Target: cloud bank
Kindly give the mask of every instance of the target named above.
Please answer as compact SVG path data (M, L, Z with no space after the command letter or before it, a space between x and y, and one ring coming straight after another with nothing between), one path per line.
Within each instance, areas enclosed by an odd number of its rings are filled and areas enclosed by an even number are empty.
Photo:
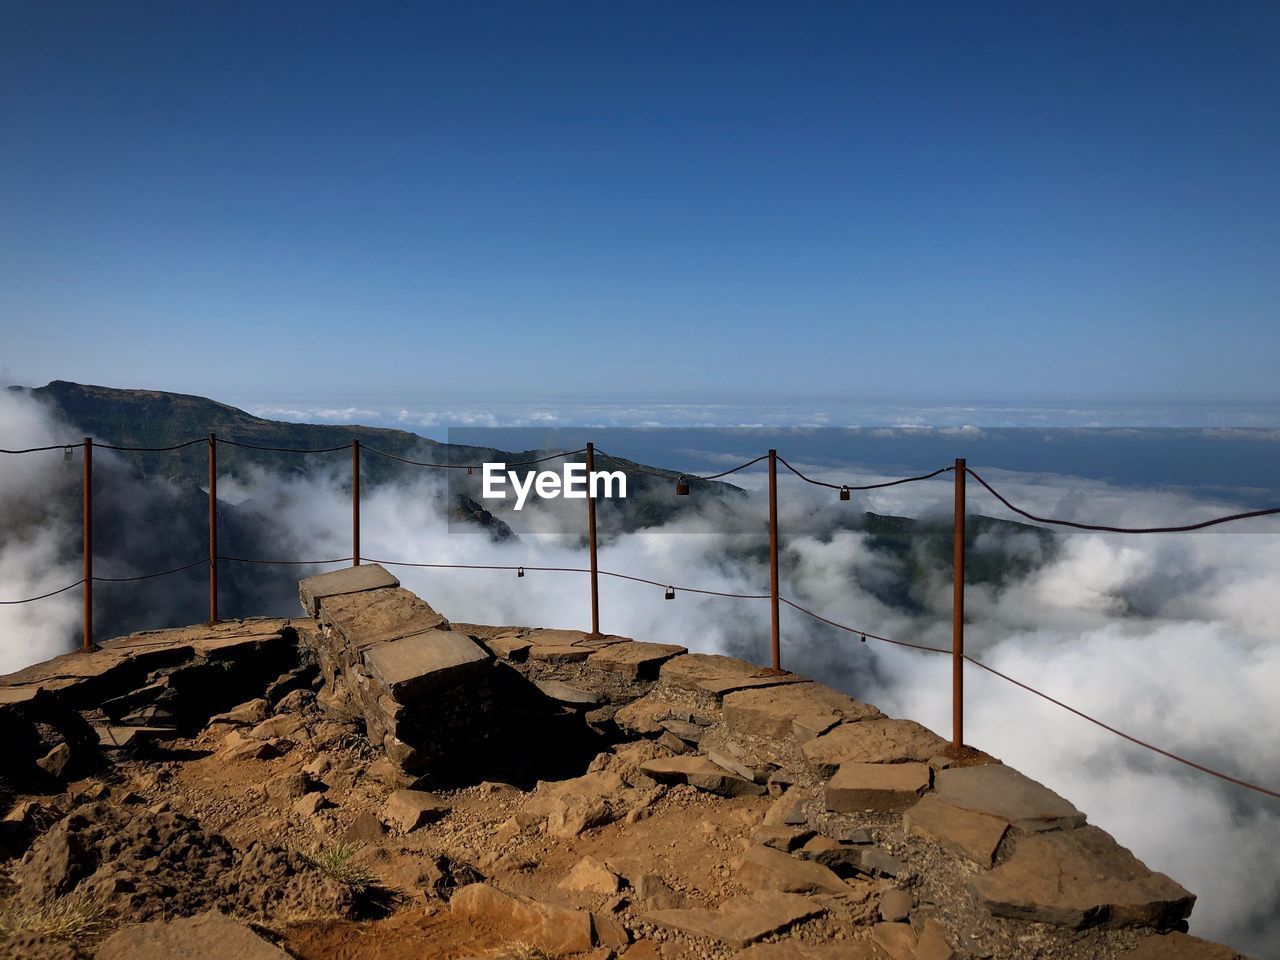
M1265 786L1280 783L1280 744L1269 734L1280 726L1280 574L1280 525L1270 523L1212 533L1170 536L1063 535L1049 554L1033 534L1002 534L999 549L1030 561L1031 573L1002 584L969 588L967 648L987 663L1142 738ZM1272 853L1280 837L1280 806L1149 753L989 675L970 669L967 678L967 739L1063 793L1155 869L1166 871L1199 895L1192 931L1268 959L1280 940L1280 867ZM783 593L826 616L886 636L946 647L950 641L950 570L928 568L922 586L923 610L909 611L881 600L885 583L901 575L860 531L790 536L783 554ZM368 489L361 509L366 556L433 563L584 567L585 553L574 536L532 533L506 544L452 531L443 509L447 490L431 475L417 472L401 483ZM950 723L950 660L849 638L784 607L783 663L946 734ZM53 454L6 459L0 474L0 504L24 533L0 532L0 599L37 594L78 579L78 473ZM605 578L601 582L602 627L609 632L767 661L768 603L681 594L664 602L661 588ZM241 527L256 532L241 545L272 557L340 557L349 551L349 497L340 474L285 478L260 471L226 487ZM739 593L764 593L768 572L756 554L742 551L740 535L721 535L721 504L661 528L605 540L601 567L668 583ZM584 627L588 618L588 590L581 574L393 568L405 584L455 621ZM993 473L989 478L1018 503L1036 512L1105 523L1156 524L1229 512L1235 504L1168 491L1140 491L1077 478ZM46 657L74 643L80 595L73 591L37 604L0 608L0 671ZM920 517L950 509L950 485L936 481L859 496L855 509ZM7 445L39 445L65 435L27 402L0 396L0 422ZM295 569L252 573L227 569L226 578L259 579L252 613L296 613ZM828 492L797 485L783 499L783 530L817 530L822 512L840 509ZM199 555L198 526L178 524L170 556ZM174 623L201 620L198 583L189 604L156 613ZM758 477L744 476L752 498L733 509L763 515ZM162 540L171 528L154 523L144 535ZM175 491L167 503L178 510L192 491ZM971 512L996 512L974 492ZM821 478L822 468L797 464Z

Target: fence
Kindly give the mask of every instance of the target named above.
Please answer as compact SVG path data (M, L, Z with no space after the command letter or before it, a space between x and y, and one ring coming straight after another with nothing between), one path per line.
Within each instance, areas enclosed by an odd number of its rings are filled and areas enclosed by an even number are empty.
M75 445L83 449L83 579L40 596L1 602L5 606L40 601L83 585L83 651L93 650L93 582L129 582L162 577L207 563L209 580L209 623L218 622L218 571L220 562L305 565L363 561L417 568L500 570L582 573L589 574L591 635L600 636L599 579L601 575L662 587L661 582L599 568L595 497L586 496L589 564L587 568L409 562L362 557L360 547L361 459L364 452L408 465L440 470L465 469L470 473L480 464L433 463L405 458L353 441L348 445L314 449L260 446L210 435L167 447L129 447L95 443L89 436L79 444L62 444L16 450L0 449L0 454L26 454L60 450L68 460ZM712 482L767 460L768 475L769 589L768 594L735 594L680 585L683 592L732 598L770 600L771 662L768 672L782 675L780 609L783 604L820 622L860 637L924 652L950 654L952 665L952 751L964 750L964 667L967 662L1134 744L1229 783L1280 800L1280 793L1200 764L1124 732L1010 676L964 653L964 607L966 478L970 476L1008 510L1033 522L1081 530L1125 534L1152 534L1189 532L1235 521L1280 514L1280 507L1238 513L1178 526L1130 528L1092 524L1039 516L1015 505L960 458L929 473L870 484L837 484L811 478L773 450L719 473L705 475L683 474L675 482L675 496L690 496L690 479ZM782 596L779 588L778 463L806 483L838 491L839 500L849 501L852 493L926 481L951 472L954 485L952 643L951 650L881 636L831 620ZM352 486L352 554L347 558L315 561L254 559L221 556L217 538L217 452L219 444L267 452L308 455L350 450ZM180 450L204 442L208 447L208 557L165 571L126 579L93 576L93 484L92 461L94 446L115 451L155 453ZM528 466L584 453L588 477L594 471L597 454L630 471L670 481L672 473L654 471L621 460L588 444L582 449L506 464L510 467ZM674 599L677 586L665 584L665 598Z

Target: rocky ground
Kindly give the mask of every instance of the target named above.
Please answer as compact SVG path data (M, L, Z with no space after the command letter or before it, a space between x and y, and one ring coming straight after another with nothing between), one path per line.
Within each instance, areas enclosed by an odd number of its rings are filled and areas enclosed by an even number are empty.
M1168 877L1151 872L1066 800L979 751L953 755L937 735L811 681L675 646L556 630L451 624L376 566L303 581L304 619L243 621L136 635L0 679L0 858L0 957L70 960L187 957L320 960L579 957L678 960L940 960L978 958L1239 960L1235 951L1181 934L1195 898Z

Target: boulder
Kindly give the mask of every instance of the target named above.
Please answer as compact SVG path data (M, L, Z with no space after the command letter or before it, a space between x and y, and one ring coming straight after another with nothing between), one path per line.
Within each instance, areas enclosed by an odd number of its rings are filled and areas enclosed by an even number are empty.
M268 799L277 803L292 803L310 791L312 787L309 777L300 771L282 773L270 778L264 783L264 789Z
M1003 764L984 764L970 767L953 767L938 771L935 781L935 793L939 799L954 806L999 818L1026 832L1081 827L1087 818L1068 801L1034 780Z
M72 753L70 745L64 742L56 745L43 756L35 761L35 765L53 778L58 779L63 777L72 759Z
M450 806L447 802L430 792L407 789L400 789L391 794L387 801L384 813L385 821L397 827L404 833L412 832L427 823L440 819L449 812Z
M683 907L685 898L675 891L657 874L646 873L639 876L634 883L635 899L647 910L665 910Z
M382 839L385 833L385 829L378 817L367 811L358 814L341 836L341 841L346 844L352 845L376 843Z
M1196 897L1164 874L1153 872L1106 833L1088 825L1075 830L1035 833L1019 839L1009 860L972 880L971 888L994 915L1058 924L1071 927L1144 925L1164 930L1189 917Z
M931 770L925 763L876 763L844 762L826 786L825 803L827 810L843 813L857 813L865 811L888 812L902 812L916 804L922 794L930 787Z
M882 921L894 923L906 921L913 906L913 899L910 893L904 890L895 888L888 891L881 897L878 908L878 912Z
M596 857L585 857L577 863L561 881L559 886L567 891L603 895L613 895L621 889L621 878Z

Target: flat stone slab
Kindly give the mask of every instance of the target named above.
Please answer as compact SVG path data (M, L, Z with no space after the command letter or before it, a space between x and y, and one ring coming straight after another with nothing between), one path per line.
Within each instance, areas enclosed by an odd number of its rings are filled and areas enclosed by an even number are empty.
M1046 787L1004 764L984 764L976 766L947 768L938 772L935 781L935 791L939 799L956 806L1003 819L1022 830L1029 831L1076 828L1086 823L1086 816L1066 800Z
M1132 950L1122 955L1120 960L1244 960L1243 956L1229 947L1182 933L1175 932L1163 935L1156 934L1145 938Z
M533 646L532 642L515 635L501 635L489 638L483 638L479 641L495 656L503 659L522 662L527 659L529 651Z
M724 796L760 795L766 791L763 786L735 775L703 756L684 755L647 761L640 765L640 771L661 783L686 783L702 790Z
M362 564L303 579L299 584L300 599L304 608L314 617L318 615L321 601L326 598L386 588L396 588L400 586L399 580L379 564Z
M987 868L992 865L996 850L1010 827L1006 820L955 806L930 793L904 814L903 822L908 831L938 842L946 850Z
M632 680L653 680L657 678L661 665L674 657L687 653L687 648L679 645L632 641L610 645L591 655L587 662L588 667L621 674Z
M94 726L101 746L105 749L116 749L139 744L145 742L154 742L174 739L177 735L177 730L167 727L127 726L104 726Z
M735 691L754 688L773 688L786 685L809 683L808 679L794 674L774 674L763 668L757 668L756 674L748 677L738 678L715 678L703 681L697 685L697 689L714 695L719 698Z
M484 883L476 883L457 889L448 904L452 913L473 919L485 925L497 925L509 940L523 943L551 956L588 951L592 945L592 925L590 913L513 896Z
M931 769L925 763L864 763L848 762L841 765L827 785L825 792L825 806L830 812L855 813L866 811L889 812L902 812L916 804L921 796L930 786Z
M660 667L659 678L666 685L688 690L698 690L700 684L706 681L730 678L747 678L760 671L758 666L739 659L709 654L689 653L673 658Z
M448 621L414 593L400 586L327 597L323 604L324 619L358 650L377 643L387 642L431 629L449 629Z
M916 950L918 944L917 935L908 923L878 922L872 927L871 938L889 960L915 960Z
M653 911L643 915L643 919L655 925L674 929L694 936L705 937L737 947L742 947L783 931L796 924L824 914L826 907L806 897L779 892L727 898L716 910L700 909L670 909Z
M364 661L371 674L379 680L396 701L409 703L432 690L476 674L488 663L488 654L467 636L450 630L430 630L425 632L372 647L364 651Z
M561 703L579 706L593 706L602 703L605 698L601 693L581 689L559 680L551 679L547 680L534 680L533 683L544 696Z
M613 635L594 636L585 631L554 628L536 628L520 631L520 638L538 646L585 646L589 651L616 644L631 642L629 638Z
M1189 916L1196 897L1164 874L1151 871L1128 850L1099 828L1087 826L1072 830L1037 833L1020 837L1009 860L970 882L973 891L994 915L1064 925L1069 927L1145 925L1164 930Z
M947 742L936 734L914 721L882 718L840 724L830 731L803 744L802 749L806 762L822 776L831 776L839 766L847 762L876 763L926 762L947 746Z
M755 845L748 850L734 879L745 887L760 891L777 891L794 894L827 894L842 895L850 893L850 887L832 870L816 862L797 858L788 853L761 845Z
M756 944L734 955L733 960L884 960L885 954L869 941L852 941L848 940L825 943L806 943L795 940L782 940L774 942Z
M283 646L287 643L286 636L283 632L263 632L259 630L244 630L239 632L193 638L192 645L196 653L211 660L227 661L248 655L259 653Z
M126 927L111 936L98 947L95 956L100 960L190 960L197 957L203 960L289 960L289 955L252 931L249 927L219 913L209 913L197 917L167 921L157 921Z
M587 647L571 645L547 644L535 644L530 645L528 653L528 659L552 663L578 663L586 661L592 654L592 650Z
M853 721L883 717L879 710L855 700L827 686L811 682L801 682L776 688L739 690L726 694L723 703L723 719L727 727L734 733L782 739L790 737L803 741L829 729L842 721Z

